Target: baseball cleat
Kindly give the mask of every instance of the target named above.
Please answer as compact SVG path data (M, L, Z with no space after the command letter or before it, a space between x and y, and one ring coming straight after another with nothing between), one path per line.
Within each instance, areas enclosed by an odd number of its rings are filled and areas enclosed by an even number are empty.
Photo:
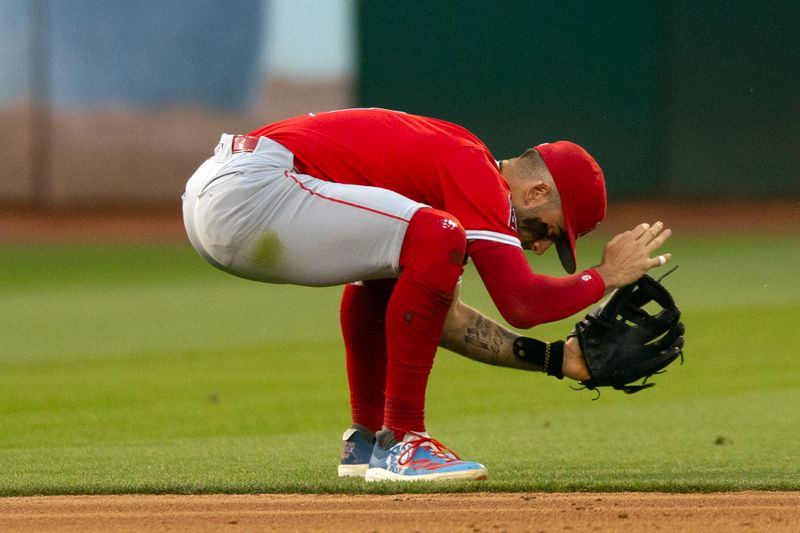
M372 454L375 441L375 437L373 433L366 428L357 424L352 424L354 425L343 433L343 446L340 465L338 467L338 477L364 477L369 465L369 461Z
M375 446L365 476L365 481L417 481L450 480L483 480L488 478L488 471L482 464L462 460L451 450L436 440L423 433L407 432L402 442L396 443L392 434L389 440L385 430L378 433L378 442Z

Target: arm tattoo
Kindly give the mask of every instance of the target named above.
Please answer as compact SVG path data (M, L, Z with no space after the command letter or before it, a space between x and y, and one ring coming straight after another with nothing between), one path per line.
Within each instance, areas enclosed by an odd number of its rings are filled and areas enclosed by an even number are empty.
M490 365L534 371L542 371L541 366L517 358L513 350L514 342L520 335L509 330L493 320L484 316L476 310L460 303L454 316L446 323L440 339L440 346L465 357Z
M535 371L542 371L541 367L530 362L520 360L513 354L513 344L518 335L512 332L495 322L478 314L471 324L466 325L463 337L463 349L455 351L471 359L491 365Z
M473 326L466 326L466 334L463 339L467 345L472 345L482 350L488 350L495 354L499 354L503 346L504 341L513 343L514 336L482 316L478 315Z

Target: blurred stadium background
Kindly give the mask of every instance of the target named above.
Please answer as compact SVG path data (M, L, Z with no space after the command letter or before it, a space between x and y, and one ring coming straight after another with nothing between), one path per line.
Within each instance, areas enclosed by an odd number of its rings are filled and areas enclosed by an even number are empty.
M785 1L755 2L627 1L620 2L503 0L497 2L408 0L402 3L360 0L238 0L233 4L214 0L126 1L82 0L0 0L0 119L5 155L0 161L0 205L13 208L177 208L184 181L211 150L221 132L243 133L267 122L302 113L351 106L380 106L435 116L463 124L478 134L499 158L515 155L531 144L562 138L577 140L593 152L606 171L611 201L651 197L703 201L800 198L800 31L800 3Z

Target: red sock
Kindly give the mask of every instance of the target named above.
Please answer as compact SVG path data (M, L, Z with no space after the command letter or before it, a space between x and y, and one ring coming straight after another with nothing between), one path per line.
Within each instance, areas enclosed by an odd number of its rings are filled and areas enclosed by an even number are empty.
M400 264L402 271L390 299L386 316L386 327L388 360L384 425L393 430L399 441L406 431L425 432L424 410L426 386L440 337L456 284L462 272L466 240L464 229L448 213L428 208L417 211L409 224L401 251Z
M340 309L341 326L344 340L349 385L352 422L362 425L375 432L381 429L384 419L384 401L387 360L385 322L386 309L396 281L395 279L365 281L361 284L350 284L345 286Z

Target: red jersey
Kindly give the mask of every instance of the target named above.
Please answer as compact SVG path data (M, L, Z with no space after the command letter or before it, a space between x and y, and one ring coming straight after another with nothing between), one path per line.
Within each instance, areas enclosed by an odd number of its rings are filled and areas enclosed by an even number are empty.
M501 175L496 162L486 146L474 135L463 127L441 120L377 108L314 113L277 122L251 132L250 136L266 136L288 148L295 156L294 164L298 172L333 182L381 187L398 193L410 199L447 212L456 217L465 229L468 240L480 239L520 246L508 187Z
M333 182L381 187L398 193L410 199L447 212L456 217L465 229L468 242L468 251L489 292L501 313L513 325L521 329L567 317L599 300L604 290L604 282L593 269L563 279L532 273L523 252L517 233L509 189L487 147L474 135L462 127L445 121L383 109L366 109L350 109L306 115L271 124L251 132L249 136L265 136L283 145L295 155L294 164L298 172Z

